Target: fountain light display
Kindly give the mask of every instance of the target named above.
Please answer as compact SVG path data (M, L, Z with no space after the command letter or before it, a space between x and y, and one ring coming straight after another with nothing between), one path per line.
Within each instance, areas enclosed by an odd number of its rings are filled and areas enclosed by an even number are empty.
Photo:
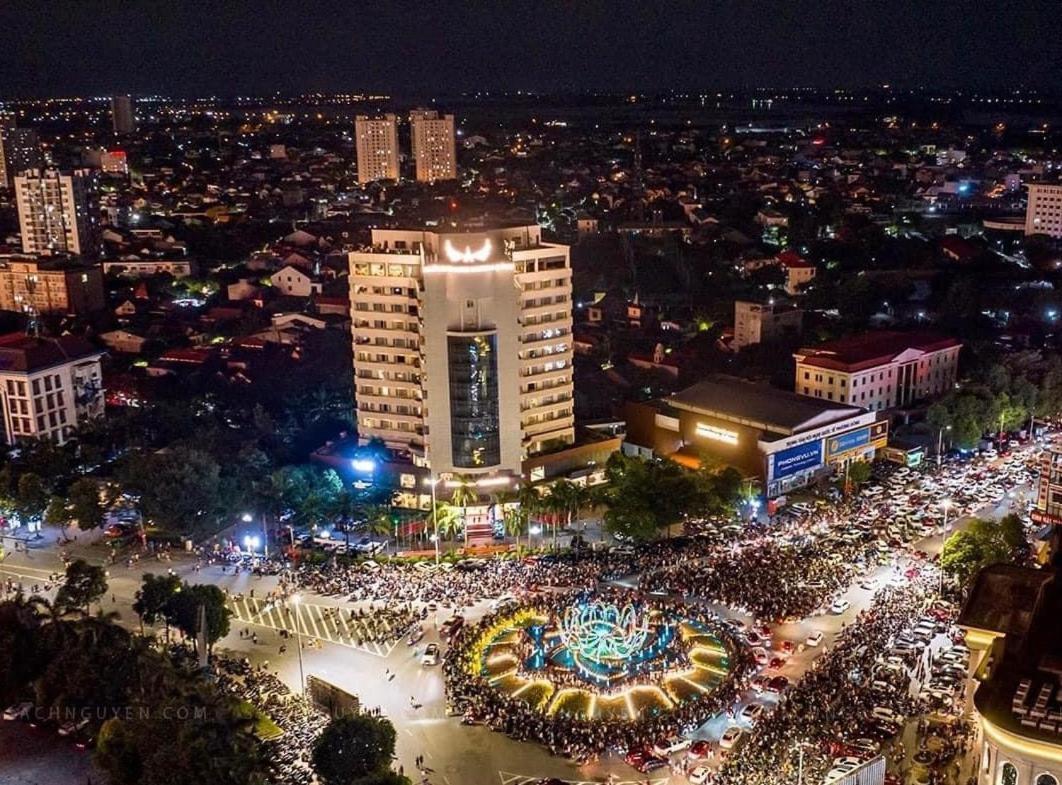
M739 644L710 614L693 613L649 600L618 602L590 593L584 593L514 609L479 624L460 657L466 671L486 689L523 703L539 713L588 721L635 722L648 717L662 717L681 707L712 703L707 699L732 676L731 658Z

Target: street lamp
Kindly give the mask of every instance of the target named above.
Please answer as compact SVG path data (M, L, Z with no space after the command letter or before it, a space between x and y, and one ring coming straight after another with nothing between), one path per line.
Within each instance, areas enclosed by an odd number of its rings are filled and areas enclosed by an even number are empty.
M268 533L265 527L265 519L263 516L262 523L262 529L263 537L261 542L264 543L263 548L263 558L268 559ZM244 523L252 523L253 517L251 513L246 512L242 514L241 519ZM245 537L245 542L249 538ZM258 547L256 542L255 549ZM257 541L257 537L253 538Z
M949 499L943 499L940 504L944 514L943 516L941 540L941 547L940 556L938 561L939 583L939 596L942 597L944 588L944 576L943 559L944 545L947 533L948 514L953 502Z
M301 598L299 594L294 594L291 598L295 608L295 622L297 642L300 679L300 695L305 696L305 681L302 646L301 623L301 616L299 612Z
M797 785L803 785L803 768L804 750L806 746L811 746L811 743L807 741L801 741L796 743L798 755L798 774Z
M438 531L437 504L437 495L436 491L437 485L440 479L432 472L430 479L425 479L425 482L429 484L431 488L431 511L434 530L433 540L435 549L435 562L437 566L440 562L440 545Z

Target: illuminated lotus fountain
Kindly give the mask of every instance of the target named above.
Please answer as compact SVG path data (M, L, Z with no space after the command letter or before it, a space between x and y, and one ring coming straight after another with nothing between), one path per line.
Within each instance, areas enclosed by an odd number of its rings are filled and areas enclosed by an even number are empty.
M606 663L628 660L646 645L650 630L633 605L629 604L621 608L614 604L595 602L573 605L567 609L561 622L559 631L562 639L576 661L587 660L597 663Z

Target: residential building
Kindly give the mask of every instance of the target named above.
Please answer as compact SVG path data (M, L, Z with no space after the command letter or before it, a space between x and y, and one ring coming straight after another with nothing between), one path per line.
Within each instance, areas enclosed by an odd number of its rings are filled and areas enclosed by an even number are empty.
M41 167L42 159L39 139L36 131L32 129L0 125L0 188L12 188L15 175L23 171Z
M90 314L101 310L106 306L102 275L99 265L89 265L66 259L13 257L0 257L0 309L35 314L55 313L62 314Z
M978 730L972 741L977 746L975 775L979 785L1058 785L1062 778L1062 695L1059 691L1058 668L1062 658L1062 644L1057 631L1062 608L1062 581L1057 567L1036 568L997 563L979 571L957 621L971 654L969 671L976 683L971 713Z
M625 410L626 426L625 452L643 457L662 456L696 467L704 453L740 471L744 476L758 482L770 499L840 471L850 462L872 460L877 450L887 445L888 423L864 408L836 402L818 401L740 379L721 376L702 381L669 397L643 403L628 403Z
M355 118L355 129L358 181L362 185L381 180L399 180L399 152L397 126L397 117L393 114L388 114L381 117L372 118L360 115Z
M456 164L454 115L440 116L435 110L417 109L410 112L412 151L416 168L416 181L421 182L431 182L456 179L457 175Z
M1062 184L1033 183L1028 185L1028 192L1025 225L1025 235L1043 234L1053 238L1062 238Z
M363 441L378 437L436 475L468 474L487 482L520 475L523 458L555 450L574 442L571 275L568 247L542 241L540 227L534 224L448 231L373 229L371 247L350 254L350 288L358 433Z
M0 403L3 409L4 436L9 445L24 439L49 438L63 444L77 425L104 413L104 401L100 360L103 353L80 337L41 338L19 333L0 336Z
M96 149L91 148L83 151L82 160L85 165L100 169L104 174L125 175L129 174L127 155L124 150L116 149L108 150L100 148Z
M115 95L111 99L112 124L115 135L129 135L135 131L136 121L133 105L132 97L128 95Z
M805 260L798 254L792 251L784 251L778 255L778 261L786 276L785 291L791 296L795 295L817 275L817 269L815 265Z
M100 250L99 210L95 175L92 171L83 169L65 173L54 170L35 170L23 171L15 177L16 197L22 242L22 251L27 254L48 255L61 253L89 257L96 257Z
M301 297L308 297L315 293L319 294L322 289L322 284L302 270L292 265L287 265L273 274L270 278L272 286L285 295Z
M104 275L112 273L129 277L149 277L159 274L168 274L176 278L182 278L195 274L197 267L195 260L186 258L162 259L133 257L103 260L102 265Z
M1062 525L1062 449L1056 444L1044 449L1039 459L1039 474L1037 483L1035 504L1029 515L1036 523Z
M860 406L874 411L904 406L939 395L951 388L956 381L961 343L953 338L927 333L909 333L880 330L801 349L793 355L796 361L795 390L801 395Z
M798 337L802 328L803 311L790 305L776 304L772 301L765 303L758 303L740 300L735 302L734 332L733 347L738 350L751 345L771 343L785 336Z

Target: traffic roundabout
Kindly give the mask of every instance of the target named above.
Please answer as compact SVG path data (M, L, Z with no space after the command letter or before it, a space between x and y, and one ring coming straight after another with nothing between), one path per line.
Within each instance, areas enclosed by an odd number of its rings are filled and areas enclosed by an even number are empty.
M753 667L748 649L730 624L707 609L659 598L637 597L631 593L579 592L543 596L490 613L478 623L461 630L451 643L445 670L449 704L470 722L481 722L520 738L534 738L561 752L595 752L694 728L731 704L738 686Z

